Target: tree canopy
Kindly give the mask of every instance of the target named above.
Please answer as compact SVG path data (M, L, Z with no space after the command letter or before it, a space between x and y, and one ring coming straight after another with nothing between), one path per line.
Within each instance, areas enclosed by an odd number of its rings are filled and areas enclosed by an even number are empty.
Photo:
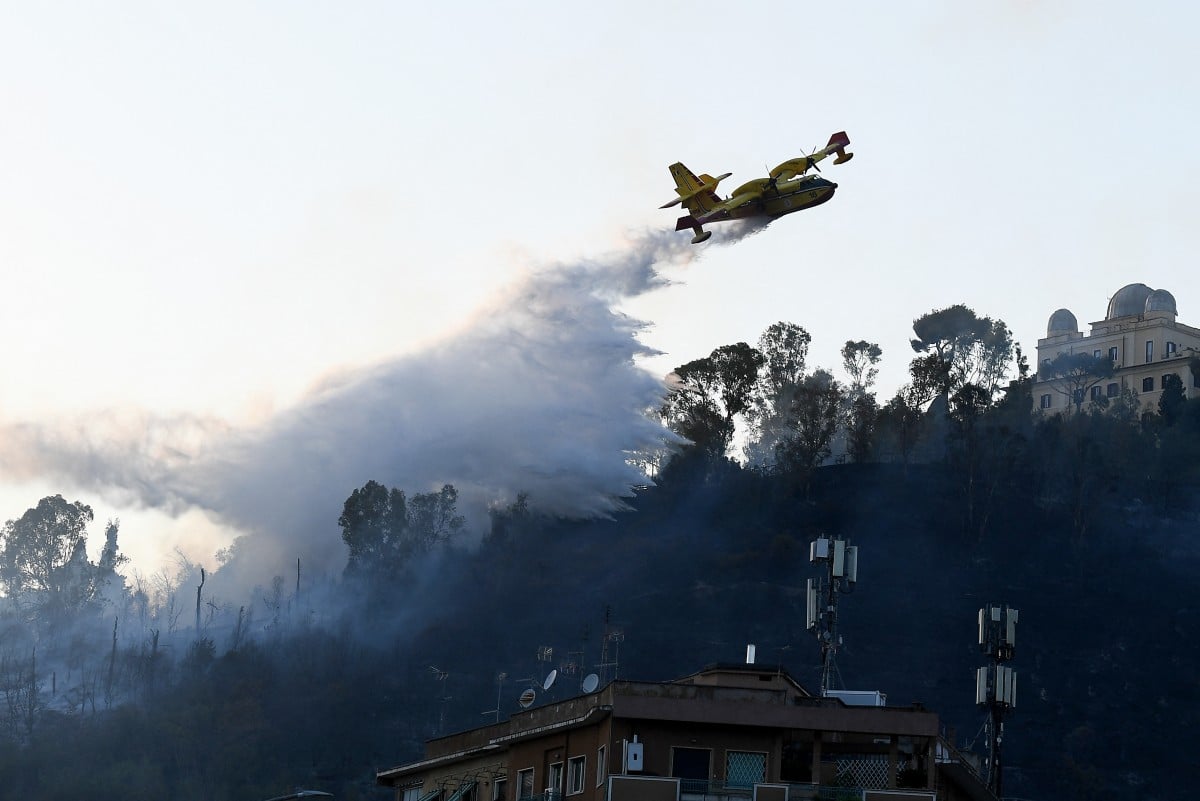
M115 570L124 560L117 546L118 522L110 521L105 529L106 540L99 563L89 562L87 555L87 527L94 517L92 508L78 501L68 502L60 495L44 497L18 519L7 521L0 532L0 582L9 601L30 620L40 625L55 626L67 616L97 601L108 582L115 578Z
M434 492L414 494L410 500L402 490L389 488L371 479L362 488L354 490L345 502L338 523L349 552L346 570L348 574L371 573L391 573L404 568L416 557L428 553L438 546L449 543L464 527L465 519L457 513L457 490L449 484Z
M943 309L932 311L914 320L913 329L917 337L910 341L914 352L926 354L927 358L914 361L914 368L919 362L926 381L947 399L965 384L970 383L980 386L991 396L996 395L1013 359L1014 347L1011 332L1002 320L979 316L971 309L960 303Z

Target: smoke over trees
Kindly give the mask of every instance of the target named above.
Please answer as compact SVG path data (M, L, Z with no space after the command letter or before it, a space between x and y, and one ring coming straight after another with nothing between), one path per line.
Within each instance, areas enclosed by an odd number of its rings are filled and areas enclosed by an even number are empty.
M107 525L97 559L86 555L91 508L53 495L4 525L0 538L0 785L29 798L75 797L84 785L98 797L220 799L272 796L305 782L351 797L372 798L372 769L416 756L421 740L450 725L474 726L480 709L496 703L495 670L527 671L544 636L570 642L580 664L595 659L595 640L579 630L601 600L620 599L641 628L622 673L665 679L710 658L714 642L740 642L750 632L803 666L803 645L791 643L805 535L832 527L865 538L903 570L881 570L871 642L853 655L858 662L964 725L972 711L957 712L960 646L911 630L911 610L890 610L886 598L904 597L948 627L945 597L1028 586L1058 597L1039 613L1053 620L1117 582L1093 578L1134 528L1146 542L1195 514L1200 478L1200 405L1171 386L1158 410L1144 413L1131 395L1078 406L1070 416L1039 418L1030 409L1028 372L1017 352L1018 380L1000 394L1015 348L1004 324L959 305L918 319L910 382L881 407L872 390L881 349L867 340L847 340L840 372L807 364L811 335L797 323L775 322L756 342L724 345L677 368L671 391L632 366L637 325L610 312L611 298L655 280L639 261L616 278L586 270L530 281L517 307L443 347L451 364L481 364L468 389L430 375L436 359L416 359L334 383L267 429L235 436L199 467L172 464L166 494L185 499L209 488L231 517L280 532L303 518L303 535L252 553L248 538L223 555L221 568L209 575L185 557L156 573L124 575L116 521ZM1123 646L1099 653L1093 643L1077 643L1088 664L1054 674L1058 652L1029 680L1051 700L1029 703L1051 765L1067 719L1108 713L1094 705L1092 684L1128 695L1163 679L1130 655L1170 640L1161 631L1143 640L1139 623L1123 627ZM1069 754L1105 788L1118 786L1131 758L1115 755L1112 768L1082 747ZM396 404L414 391L463 410L465 425L438 427L436 415ZM629 464L664 442L675 442L672 457L653 482ZM299 435L314 429L367 457L342 461ZM287 484L291 463L319 464L327 456L330 475ZM1193 616L1172 608L1171 632L1191 638ZM914 676L904 668L934 653L940 674ZM249 593L221 580L235 567L251 580ZM1157 717L1154 743L1176 736L1172 721ZM1065 590L1063 552L1082 563ZM1061 789L1052 778L1031 786L1030 797ZM483 389L502 386L512 395L478 402ZM1188 560L1195 547L1179 538L1170 553ZM1170 563L1154 564L1146 573L1171 582ZM1135 752L1141 739L1119 733L1122 754ZM493 502L470 523L462 505ZM315 545L322 562L287 550ZM219 472L233 462L246 488ZM1162 709L1156 698L1137 696L1139 706ZM1041 752L1028 752L1021 764L1040 765ZM421 469L446 478L411 480ZM1050 707L1083 710L1051 717Z

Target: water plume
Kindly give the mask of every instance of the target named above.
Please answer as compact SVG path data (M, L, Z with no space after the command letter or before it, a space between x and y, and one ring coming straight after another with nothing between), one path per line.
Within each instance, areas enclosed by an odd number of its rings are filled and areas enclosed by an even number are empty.
M128 411L95 413L84 419L0 424L0 475L63 480L118 501L176 512L198 507L247 535L235 552L251 561L269 560L280 566L300 557L339 571L345 559L335 522L349 493L370 479L411 492L430 491L448 482L458 488L463 508L478 522L487 507L527 492L535 509L559 516L593 516L614 513L646 477L629 459L675 438L652 413L666 392L664 381L634 364L636 357L653 352L637 339L645 324L615 310L616 303L667 285L661 266L687 264L712 246L735 242L765 227L741 222L716 228L710 245L696 249L682 233L650 231L628 236L622 247L601 256L531 269L470 318L458 331L425 350L330 378L294 406L256 427L236 428L216 420Z

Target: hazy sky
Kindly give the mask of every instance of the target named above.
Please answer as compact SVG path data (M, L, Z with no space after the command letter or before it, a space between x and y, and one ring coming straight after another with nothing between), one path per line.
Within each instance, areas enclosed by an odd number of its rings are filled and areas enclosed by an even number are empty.
M959 301L1006 322L1029 354L1053 310L1065 305L1085 324L1103 317L1109 295L1131 281L1174 292L1183 322L1200 323L1196 123L1200 73L1194 5L1101 2L605 3L86 3L27 4L7 10L0 35L0 255L3 259L0 383L0 519L16 517L49 491L90 502L100 517L122 516L122 545L146 571L176 544L205 561L230 533L200 512L202 489L172 487L156 511L155 468L89 480L89 460L107 452L106 432L120 429L122 454L140 450L130 431L168 431L142 456L149 461L191 458L175 446L193 427L261 432L239 438L239 453L313 411L311 388L350 385L381 365L434 365L443 346L469 375L481 319L502 318L533 271L623 257L629 237L675 225L668 164L679 159L697 172L734 172L724 191L847 130L856 159L823 173L841 185L832 203L779 220L759 235L660 268L670 287L598 291L611 307L649 325L635 335L663 355L641 361L652 376L787 319L807 327L813 338L811 366L836 367L846 339L869 339L884 347L880 394L888 397L905 379L913 318ZM31 454L65 426L76 438L59 453L73 469L42 470ZM645 391L622 374L624 398ZM321 524L337 539L335 507ZM399 405L420 406L421 398L399 392Z

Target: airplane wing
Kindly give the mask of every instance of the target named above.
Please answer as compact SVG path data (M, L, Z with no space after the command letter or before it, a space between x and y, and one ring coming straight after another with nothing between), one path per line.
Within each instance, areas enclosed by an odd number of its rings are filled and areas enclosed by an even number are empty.
M849 139L845 131L834 133L825 147L816 151L810 155L791 159L780 164L770 171L771 179L787 181L796 176L805 174L811 167L820 171L816 164L830 155L836 153L838 157L834 160L834 164L841 164L853 158L853 153L847 153L844 148L849 144Z
M705 174L697 177L681 163L676 163L669 167L675 180L678 197L659 207L664 209L699 198L703 201L699 206L706 207L719 202L714 190L719 183L733 173L726 173L716 177Z
M760 200L767 187L771 183L770 179L755 179L740 186L734 190L730 197L721 204L722 208L730 210L751 202Z

